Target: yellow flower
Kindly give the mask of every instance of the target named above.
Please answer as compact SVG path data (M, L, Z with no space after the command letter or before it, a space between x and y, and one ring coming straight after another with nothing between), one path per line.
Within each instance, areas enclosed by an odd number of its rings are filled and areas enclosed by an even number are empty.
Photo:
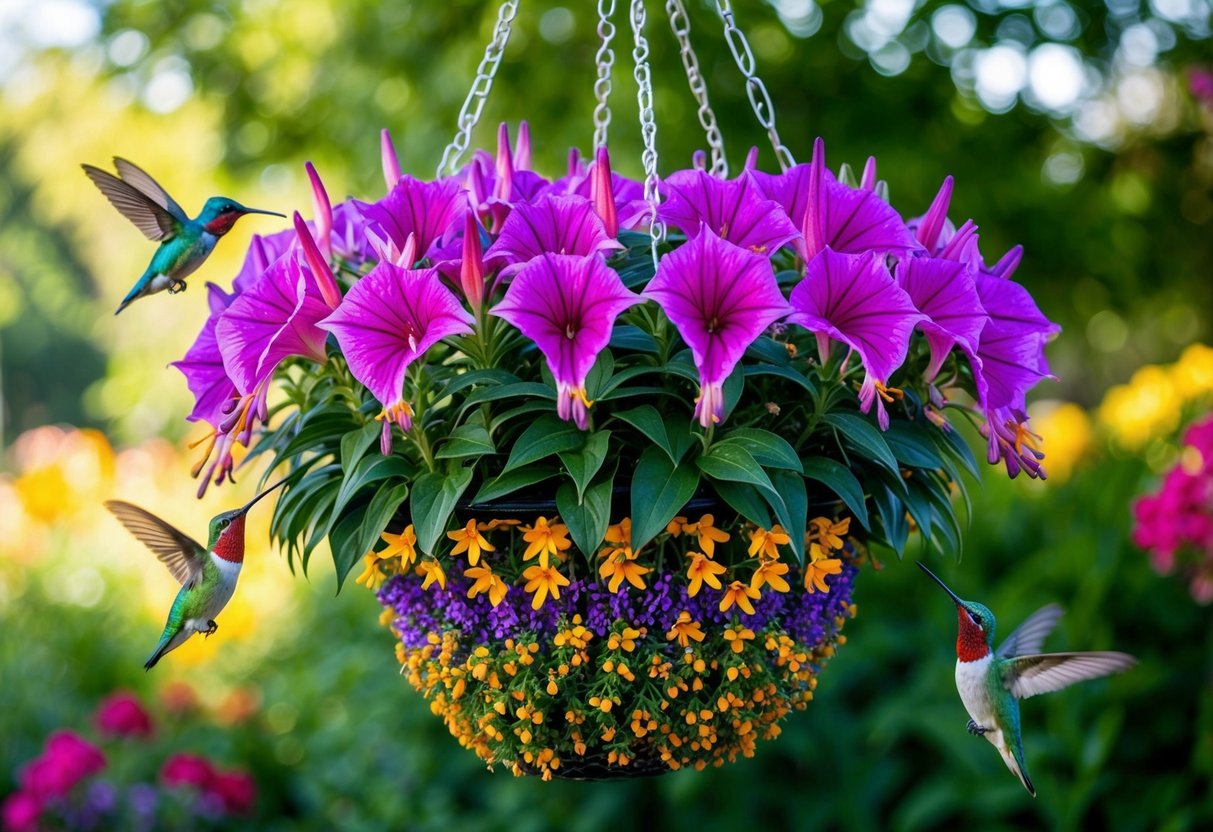
M365 561L366 565L364 570L356 579L356 584L365 585L368 589L377 590L384 581L387 576L380 568L383 561L373 553L368 553L365 557Z
M563 524L553 523L550 527L546 517L540 516L532 527L524 525L520 527L524 533L524 539L529 545L524 554L524 560L530 560L539 554L541 566L547 567L549 563L549 555L555 555L562 560L564 551L571 547L571 542L567 536L568 528Z
M618 524L609 526L604 536L605 541L616 545L608 549L604 554L609 555L618 554L630 559L634 556L630 542L631 522L630 518L625 518Z
M760 592L756 589L747 586L740 581L733 581L726 590L719 606L720 612L725 612L735 604L742 610L748 614L754 614L755 610L750 599L756 600L760 598Z
M810 548L810 562L806 564L804 581L805 589L811 594L818 590L828 593L829 587L824 579L826 575L840 574L842 567L842 560L835 558L828 558L825 553L818 544L814 543Z
M500 527L510 527L519 525L521 521L514 519L493 519L487 522L477 524L477 528L481 531L492 531Z
M481 593L487 593L492 606L495 607L501 603L507 593L507 587L503 580L495 574L487 563L482 566L471 567L463 571L464 576L475 581L468 591L467 597L472 598Z
M397 535L386 532L381 534L381 539L388 544L387 548L378 553L377 557L381 560L386 560L396 557L401 557L401 570L406 571L417 558L415 546L416 538L414 526L410 523L401 534Z
M525 590L534 593L532 608L536 610L540 609L550 592L553 599L559 599L559 587L569 585L570 581L555 568L545 565L537 565L530 567L524 571L522 578L526 579Z
M446 575L440 563L435 559L431 558L427 558L420 563L416 570L416 574L425 576L422 586L423 590L427 589L436 582L442 589L446 589Z
M825 517L817 517L809 521L809 530L806 536L806 542L817 542L826 554L835 550L843 548L845 535L849 533L850 516L836 523Z
M673 537L678 538L686 529L688 519L684 516L676 516L667 524L666 531Z
M714 547L717 542L725 542L730 539L730 535L714 526L714 515L705 513L695 524L684 524L683 530L689 533L697 533L699 545L705 555L710 558L714 556Z
M475 566L479 561L481 553L494 551L495 547L489 543L480 533L477 528L476 520L469 520L463 529L452 532L447 532L447 537L457 543L450 554L457 555L467 551L469 564Z
M701 643L706 638L701 629L700 624L692 620L688 611L682 611L673 626L668 632L666 636L668 640L675 640L684 648L688 646L691 639Z
M752 630L739 625L728 627L722 637L730 643L730 647L734 653L741 653L744 648L744 641L755 639L755 634Z
M689 556L692 560L687 572L689 583L688 595L693 598L700 590L705 582L710 586L716 589L722 589L722 584L717 576L728 572L726 567L711 560L703 554L696 552L690 552Z
M609 590L612 594L617 592L625 579L635 587L644 590L646 586L641 576L651 571L634 560L617 554L610 554L600 568L599 575L605 579L609 577ZM613 550L618 553L624 550Z
M758 591L765 584L769 584L776 592L786 592L790 591L790 586L783 577L789 570L789 565L775 561L764 561L755 572L751 581L751 588Z
M1135 451L1156 436L1167 436L1178 427L1183 398L1176 386L1172 373L1160 366L1148 365L1138 369L1127 384L1113 387L1107 392L1099 408L1098 417L1101 424L1108 429L1120 444Z
M1047 437L1048 485L1057 485L1068 480L1076 465L1091 452L1095 444L1095 437L1091 419L1086 410L1076 404L1068 402L1034 403L1030 411L1031 421L1042 436Z
M756 529L750 534L751 540L748 552L750 556L758 555L765 559L778 559L779 555L777 545L786 545L790 544L790 538L781 525L777 524L770 530Z

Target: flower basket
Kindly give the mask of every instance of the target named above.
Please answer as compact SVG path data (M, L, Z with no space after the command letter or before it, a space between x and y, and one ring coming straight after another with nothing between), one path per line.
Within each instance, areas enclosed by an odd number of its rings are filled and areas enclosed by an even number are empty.
M286 476L271 528L292 565L303 567L327 539L340 585L361 562L357 583L377 590L403 673L464 746L522 776L606 778L723 764L778 735L781 719L805 706L849 616L853 583L872 546L902 555L913 533L927 551L958 552L962 532L954 501L977 462L949 420L958 414L986 435L989 461L1032 476L1044 475L1023 407L1026 390L1048 373L1042 348L1056 330L1011 276L1021 257L1017 248L989 267L978 249L975 225L949 222L950 178L921 218L903 222L870 160L858 182L846 166L831 174L819 139L811 162L771 175L749 167L731 180L697 167L673 173L655 190L613 173L605 146L588 165L573 154L566 176L550 180L531 170L526 127L513 145L503 125L496 156L482 150L454 174L430 182L400 175L393 150L385 143L386 196L332 206L314 169L315 221L254 242L231 294L211 286L212 316L180 366L198 400L192 417L215 427L198 472L206 486L230 477L238 445Z

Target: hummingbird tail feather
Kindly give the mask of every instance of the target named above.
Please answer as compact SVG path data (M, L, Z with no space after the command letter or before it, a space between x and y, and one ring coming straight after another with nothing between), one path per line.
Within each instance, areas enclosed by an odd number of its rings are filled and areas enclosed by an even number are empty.
M115 316L119 314L141 295L137 289L130 292L122 301L117 308L115 312Z
M1000 747L999 749L1009 770L1014 773L1032 797L1036 797L1037 792L1027 772L1023 760L1022 745L1013 750L1007 747Z
M177 632L172 634L167 633L163 635L155 650L144 665L145 671L149 670L156 665L163 656L182 644L190 634L183 630Z

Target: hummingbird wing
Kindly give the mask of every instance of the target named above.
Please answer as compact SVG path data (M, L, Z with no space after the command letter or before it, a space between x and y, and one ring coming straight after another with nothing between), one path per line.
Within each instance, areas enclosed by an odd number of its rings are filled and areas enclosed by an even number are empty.
M130 184L176 218L179 222L184 223L188 221L188 217L184 211L158 182L145 171L130 161L119 157L114 157L113 161L121 179Z
M85 163L82 168L92 181L121 214L129 220L150 240L161 241L171 237L180 231L182 222L163 206L131 184L105 171Z
M1136 657L1120 652L1096 652L1059 653L1026 655L1004 660L1002 679L1005 686L1014 696L1021 699L1044 693L1060 690L1080 681L1097 678L1125 670L1136 664Z
M198 542L158 517L145 510L127 502L111 500L104 504L130 532L156 555L183 587L192 588L201 577L207 552Z
M1034 654L1040 651L1046 638L1053 629L1064 612L1058 604L1049 604L1033 613L1014 631L1004 640L995 653L997 659L1005 659L1027 654Z

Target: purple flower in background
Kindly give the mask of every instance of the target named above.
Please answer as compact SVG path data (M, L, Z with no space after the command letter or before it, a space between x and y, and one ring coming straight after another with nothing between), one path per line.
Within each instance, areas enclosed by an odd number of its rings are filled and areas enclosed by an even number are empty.
M458 300L441 282L436 269L407 270L384 261L355 284L335 311L317 325L334 334L354 376L370 390L384 408L381 448L385 454L390 453L391 423L407 431L411 426L411 409L402 396L408 366L435 343L448 336L470 332L471 317Z
M486 269L501 269L502 276L513 274L534 257L544 253L590 257L596 254L607 255L623 246L608 235L590 200L577 196L547 196L541 197L535 204L517 204L505 221L498 238L484 255Z
M913 328L925 318L915 307L910 297L893 279L884 263L884 258L873 252L862 255L840 254L827 247L809 262L805 278L791 291L790 302L795 311L788 319L816 333L822 363L828 359L831 339L842 342L859 355L866 372L860 393L861 409L866 414L876 402L880 427L886 430L890 420L883 404L892 399L885 387L890 375L904 362Z
M589 404L584 381L599 352L607 345L616 318L627 308L642 301L641 297L627 290L616 272L607 267L600 258L546 253L532 260L518 272L501 302L492 309L490 313L506 320L535 342L546 358L557 383L557 411L562 419L575 421L579 428L586 429ZM508 222L512 222L527 206L518 206Z
M664 310L690 348L700 376L701 387L695 413L703 427L718 422L723 418L723 383L747 348L767 327L791 311L779 290L768 258L723 240L705 226L694 238L662 259L643 295L655 300Z
M723 181L701 170L684 170L673 174L665 180L666 201L659 208L659 218L678 227L689 237L698 233L701 225L709 229L720 238L740 247L769 257L798 236L798 229L779 209L778 204L765 196L754 179L746 172L734 180Z
M779 176L752 174L768 196L781 204L790 219L802 231L802 242L796 245L807 262L827 246L836 252L856 254L871 251L889 254L901 254L921 248L897 212L869 188L852 188L837 181L825 167L824 143L819 137L815 142L811 164L794 166ZM875 178L875 166L871 164L871 179ZM869 175L865 168L865 183Z
M353 202L366 224L366 234L382 260L411 268L412 263L400 264L398 260L410 235L415 235L417 255L426 257L433 246L447 242L463 225L463 215L468 209L467 198L460 183L451 179L425 183L410 176L402 176L383 199L373 204Z
M287 356L298 355L320 362L325 360L325 335L315 324L331 312L310 269L302 265L297 256L287 256L275 261L255 285L238 296L218 318L215 331L227 374L241 394L250 394L268 380L276 366Z
M195 406L187 417L188 421L204 421L217 427L225 415L224 407L239 395L235 385L227 375L215 331L219 318L232 302L235 296L229 295L213 283L207 283L207 289L210 314L201 332L183 358L171 364L183 373L190 391L195 395Z
M904 289L917 309L927 317L918 324L926 337L931 353L930 363L924 375L929 382L934 379L953 346L960 345L970 356L974 354L983 328L989 319L979 298L974 279L968 268L962 264L948 260L920 257L901 259L896 268L896 281Z

